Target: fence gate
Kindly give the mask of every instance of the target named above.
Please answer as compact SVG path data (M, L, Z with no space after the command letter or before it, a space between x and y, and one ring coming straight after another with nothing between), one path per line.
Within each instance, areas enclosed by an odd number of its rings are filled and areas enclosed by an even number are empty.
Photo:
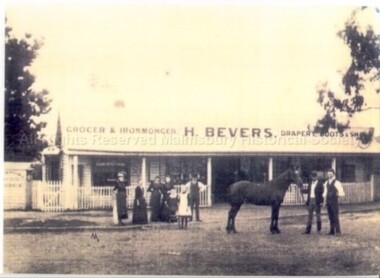
M53 181L45 182L38 181L33 186L33 208L37 208L46 211L61 211L66 209L65 200L63 192L64 192L64 188L61 182L57 182Z

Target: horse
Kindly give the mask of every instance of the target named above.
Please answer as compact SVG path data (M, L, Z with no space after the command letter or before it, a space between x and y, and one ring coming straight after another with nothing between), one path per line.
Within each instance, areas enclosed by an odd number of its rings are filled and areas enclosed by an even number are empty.
M287 190L291 183L295 183L300 188L302 188L303 184L298 167L293 166L274 179L264 184L256 184L249 181L239 181L230 185L228 195L229 203L231 207L228 213L228 219L226 229L228 234L237 232L235 228L235 219L240 208L244 202L250 203L263 206L271 206L272 210L270 228L270 232L273 234L282 233L278 227L278 221L280 208Z

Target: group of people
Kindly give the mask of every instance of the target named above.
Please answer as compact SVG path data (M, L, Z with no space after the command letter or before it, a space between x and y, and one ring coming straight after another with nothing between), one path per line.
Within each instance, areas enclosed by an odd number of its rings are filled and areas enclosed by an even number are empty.
M179 221L179 228L186 228L188 221L192 221L195 213L195 221L201 221L199 212L200 198L200 192L204 191L207 187L202 182L198 181L198 174L192 173L190 181L183 186L180 193L178 195L169 174L165 178L165 183L162 184L158 175L150 185L146 191L151 193L150 201L151 215L150 222L157 222L162 221L167 222ZM311 181L302 193L307 194L307 198L306 203L308 211L308 218L304 234L311 234L314 212L316 216L317 232L320 233L322 228L321 211L321 207L327 207L330 225L329 235L341 235L339 216L339 211L338 198L345 195L342 185L336 178L334 169L327 169L327 180L324 182L318 178L318 174L315 170L311 174ZM119 172L117 182L114 188L116 195L114 209L114 220L115 224L124 225L123 220L128 218L128 213L126 199L126 189L125 172ZM145 198L143 186L141 180L135 190L135 197L133 205L133 211L132 224L148 224L147 207L147 203Z
M207 187L202 182L198 181L198 173L192 173L190 181L183 186L179 194L177 192L171 179L170 175L166 175L165 179L165 183L161 184L159 175L152 181L146 191L151 193L149 205L151 209L150 222L156 222L162 221L165 222L172 222L179 221L179 228L187 228L187 222L193 220L194 213L196 221L201 221L199 212L200 198L200 192L204 191ZM127 184L125 180L125 172L119 172L117 181L114 190L116 196L114 206L114 224L124 225L123 220L128 219L128 215L126 197L126 188ZM135 197L133 205L133 209L132 224L148 224L147 207L147 203L144 194L144 190L141 180L135 190Z
M303 193L307 194L307 198L306 203L308 210L308 218L304 234L309 234L311 233L314 211L316 216L317 232L320 233L322 228L321 215L321 207L327 207L330 225L330 230L328 234L333 235L340 236L341 234L340 224L339 217L339 211L338 198L345 195L343 188L340 182L336 179L336 175L334 169L327 169L327 180L324 182L318 178L318 174L315 170L311 174L311 181L303 192Z

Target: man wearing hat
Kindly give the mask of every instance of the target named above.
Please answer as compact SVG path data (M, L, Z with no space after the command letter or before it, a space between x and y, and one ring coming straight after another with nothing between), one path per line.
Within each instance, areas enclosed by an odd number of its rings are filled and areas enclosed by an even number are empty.
M314 211L315 211L317 222L317 230L319 234L322 228L321 217L321 205L323 202L323 198L324 186L322 181L318 179L318 174L316 171L312 171L311 176L311 182L308 184L307 189L303 190L303 193L307 194L307 199L306 203L308 211L308 218L306 228L303 234L310 234L311 232Z
M194 212L194 208L195 209L196 221L201 221L200 219L199 212L200 196L200 192L204 191L207 187L207 186L202 183L198 180L198 173L192 173L191 177L191 181L190 181L184 186L186 187L188 192L190 192L190 205L191 211L192 217L191 215L190 221L192 221Z
M324 191L323 195L324 199L324 207L327 203L327 207L330 223L330 230L329 235L335 235L340 236L341 234L339 218L338 198L345 195L343 188L340 182L336 178L334 169L327 169L327 175L328 179L324 185Z

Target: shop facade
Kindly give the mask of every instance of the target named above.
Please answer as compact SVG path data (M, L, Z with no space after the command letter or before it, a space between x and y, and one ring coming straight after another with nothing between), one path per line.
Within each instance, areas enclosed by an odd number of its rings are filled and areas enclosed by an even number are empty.
M58 145L47 148L43 153L43 182L57 181L63 187L96 189L113 186L118 171L125 171L131 188L135 187L140 179L145 189L157 175L163 183L166 175L170 175L178 188L189 180L190 174L195 171L199 174L199 180L209 187L202 206L210 206L214 203L225 202L227 198L227 188L233 182L244 179L257 183L264 183L275 178L282 173L291 165L296 164L300 166L303 180L307 184L311 171L315 170L319 172L320 178L324 178L325 172L329 167L335 169L338 179L353 192L347 202L371 201L379 198L380 166L380 143L374 140L365 147L358 143L358 132L342 138L338 135L324 138L314 134L298 132L291 134L267 128L262 130L245 128L231 132L226 129L210 131L210 127L197 129L206 131L202 134L196 132L194 127L186 127L177 129L159 128L145 129L130 129L112 128L121 131L115 135L114 132L107 133L107 128L85 129L69 127L65 129L69 144L65 144L65 131L60 133L61 141ZM299 192L291 195L297 199L288 203L300 203ZM74 131L78 131L76 141L72 140ZM235 138L230 137L233 133L242 135ZM283 135L280 139L275 134ZM252 137L245 137L248 133Z

